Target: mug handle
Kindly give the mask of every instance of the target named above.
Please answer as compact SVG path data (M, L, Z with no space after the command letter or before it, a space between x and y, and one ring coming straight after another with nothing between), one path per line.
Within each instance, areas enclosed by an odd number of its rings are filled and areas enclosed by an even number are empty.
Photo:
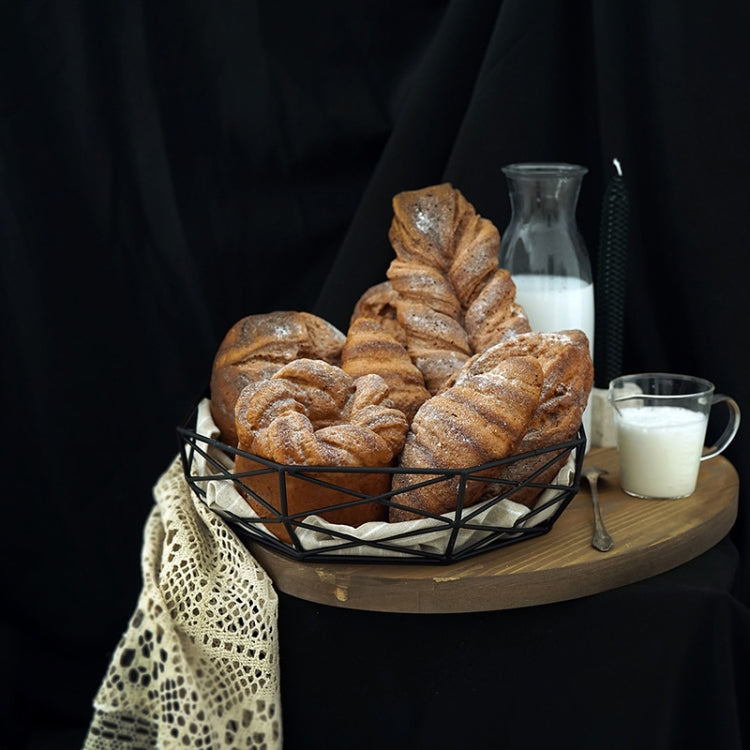
M701 456L700 460L703 461L719 455L731 442L735 436L738 430L740 422L740 410L736 401L732 398L724 394L714 394L711 405L712 407L721 402L725 402L729 410L729 420L723 432L714 446L707 448L705 453Z

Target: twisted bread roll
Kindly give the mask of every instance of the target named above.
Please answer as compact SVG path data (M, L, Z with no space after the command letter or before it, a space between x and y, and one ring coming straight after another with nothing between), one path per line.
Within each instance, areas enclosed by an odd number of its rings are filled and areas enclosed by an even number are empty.
M492 222L478 215L471 204L449 182L420 190L400 192L393 198L394 215L389 232L389 239L397 256L387 269L387 277L398 298L390 304L395 307L398 321L405 331L407 348L414 362L423 372L428 389L434 394L475 353L517 332L531 330L524 311L515 301L515 286L507 271L498 269L499 234Z
M410 422L419 407L431 395L425 387L423 375L412 361L405 347L376 319L362 317L357 319L350 325L342 351L341 368L354 378L373 373L381 376L388 385L390 399L396 408L400 409Z
M225 443L233 447L237 445L237 434L235 424L235 405L240 392L249 384L268 379L285 364L299 358L306 357L320 359L333 364L339 364L345 335L325 320L307 312L278 311L244 317L235 323L226 334L215 355L210 379L211 413Z
M543 385L537 409L518 448L518 454L545 448L574 439L578 432L593 384L593 368L587 335L579 330L566 330L554 333L532 332L521 334L492 347L482 354L475 356L455 378L457 384L473 379L478 374L492 370L505 360L522 356L533 356L540 364L543 374ZM520 482L541 469L554 455L542 454L510 463L501 474L502 478ZM540 488L524 487L514 492L512 500L532 507L540 492ZM535 477L533 481L539 483L550 483L566 460L564 456Z
M537 408L543 382L542 368L534 356L512 357L499 362L496 367L462 378L461 383L448 388L424 403L413 419L399 462L401 468L469 468L513 455L526 432L530 421ZM390 507L389 520L393 522L419 518L420 514L408 509L424 513L441 514L456 509L460 480L458 476L422 487L416 485L439 475L400 473L393 476L392 488L400 491L391 500L406 508ZM481 496L487 484L475 481L465 484L463 507L472 506Z
M285 465L324 467L388 467L402 448L408 426L407 417L388 400L388 387L383 378L375 374L354 378L338 367L322 361L302 358L283 366L267 380L247 386L239 396L236 406L236 423L240 450ZM390 473L351 473L316 471L305 475L317 481L310 482L294 474L286 474L284 507L278 474L274 472L258 473L243 478L245 498L259 516L266 518L279 514L301 518L314 512L332 522L356 526L370 520L384 520L387 516L386 506L367 499L390 490ZM235 473L257 472L266 466L240 452L235 459ZM289 529L278 524L268 524L272 533L287 542L291 541ZM325 511L329 506L342 506Z

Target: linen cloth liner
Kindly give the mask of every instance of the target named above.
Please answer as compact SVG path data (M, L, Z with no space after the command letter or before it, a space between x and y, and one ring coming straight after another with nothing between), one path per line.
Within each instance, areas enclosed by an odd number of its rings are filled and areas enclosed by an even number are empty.
M271 580L223 520L196 497L185 480L181 461L178 456L154 486L155 505L145 526L142 556L143 587L134 613L116 650L94 701L94 712L83 750L131 750L151 748L251 748L273 750L282 746L278 635L278 599Z
M447 523L428 518L392 523L381 521L367 522L356 528L332 523L319 516L311 515L304 519L313 529L298 527L296 533L304 549L326 549L326 554L337 554L379 556L412 556L412 553L371 546L365 543L387 540L390 546L439 554L444 554L451 530ZM556 510L560 503L555 503L524 520L530 510L525 506L506 498L487 507L473 518L472 524L492 527L509 528L521 524L532 527L549 518ZM205 503L219 514L228 512L241 518L259 518L236 488L233 482L225 479L203 481L206 494ZM215 439L219 437L219 430L212 418L209 399L204 399L198 404L196 427L196 434ZM454 548L457 552L491 533L480 529L462 528L457 535ZM570 452L566 462L555 479L556 484L571 485L575 474L575 450ZM215 476L217 471L205 457L195 453L192 473L197 476ZM214 461L231 472L233 463L230 457L212 446L203 446ZM339 532L364 543L360 546L347 546L341 549L334 549L342 544L342 538L334 532ZM558 490L544 490L535 504L540 506L560 494ZM419 530L418 534L396 539L391 538L398 534ZM253 524L258 533L267 533L261 524ZM453 520L455 513L445 513L442 518Z

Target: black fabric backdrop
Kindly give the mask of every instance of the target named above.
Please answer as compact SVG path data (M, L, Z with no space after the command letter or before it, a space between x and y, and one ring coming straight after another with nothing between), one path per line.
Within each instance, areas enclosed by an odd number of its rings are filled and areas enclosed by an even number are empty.
M285 308L314 311L345 329L353 302L366 287L383 279L392 254L387 238L393 194L448 180L503 231L510 215L502 165L516 161L565 160L588 166L576 215L596 269L600 204L615 156L623 165L633 204L624 371L675 370L702 375L750 409L746 359L748 211L750 160L750 4L734 1L407 0L291 2L91 2L15 2L3 7L0 95L0 257L2 262L3 494L3 725L13 747L79 747L90 719L91 702L140 590L139 552L153 484L177 452L176 428L206 386L213 354L226 330L243 315ZM738 523L712 559L733 595L726 606L749 622L750 516L742 489ZM742 429L727 453L746 485L748 429ZM506 626L524 615L507 612Z

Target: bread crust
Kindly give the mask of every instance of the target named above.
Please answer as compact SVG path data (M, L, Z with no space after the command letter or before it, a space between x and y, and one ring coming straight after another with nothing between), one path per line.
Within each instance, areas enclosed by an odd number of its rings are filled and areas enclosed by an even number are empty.
M333 467L390 467L402 449L408 425L406 417L388 399L388 385L376 373L354 378L337 366L322 361L303 358L285 365L267 380L246 386L236 402L236 421L240 451L280 464L292 466ZM244 477L242 491L247 501L260 517L272 518L280 514L302 518L311 513L318 513L329 521L354 526L388 517L385 503L361 500L389 492L391 474L374 472L340 473L322 471L307 474L325 484L308 481L288 474L283 495L277 473L256 474ZM235 473L240 475L262 469L264 465L240 452L235 459ZM284 541L291 542L289 530L281 524L268 524L269 530ZM336 505L344 506L325 511L321 510Z
M424 403L412 421L399 462L400 468L432 468L445 469L474 467L514 455L538 406L543 383L542 367L534 356L504 358L496 366L462 378L460 383L445 389ZM417 519L426 513L437 515L455 510L460 488L458 476L427 486L418 486L432 475L405 472L394 475L392 487L399 492L393 498L395 505L390 509L389 520L393 522ZM463 507L469 507L478 501L486 487L484 481L466 484L463 494Z
M493 368L508 358L532 355L539 363L543 372L543 384L538 407L516 452L521 453L547 448L576 439L593 385L594 370L587 335L582 331L573 329L556 332L528 332L510 338L475 356L455 378L457 383ZM503 478L519 482L526 480L531 474L536 474L534 482L549 484L567 459L565 455L542 471L542 467L553 457L547 453L515 461L503 470ZM524 487L514 493L513 500L531 507L540 493L538 488Z
M381 376L388 386L390 399L397 408L404 412L409 423L419 407L431 395L425 386L423 374L412 361L404 345L397 340L376 318L359 317L350 325L341 355L341 368L354 378L373 373Z
M515 303L515 285L507 271L498 268L499 232L492 222L480 216L462 194L448 182L418 190L401 192L393 198L394 215L389 232L389 239L396 255L387 271L391 294L396 296L388 302L405 333L407 350L415 363L423 372L428 389L435 395L472 355L518 332L530 330L524 310Z
M397 319L396 303L398 299L398 293L394 290L390 281L386 280L367 288L355 304L349 323L350 328L359 318L365 318L375 320L402 345L406 343L405 334Z
M215 355L210 377L210 404L212 416L219 430L222 441L234 448L237 444L237 434L235 424L235 407L238 396L247 385L268 379L284 365L296 359L308 357L321 359L332 364L339 364L345 335L334 326L323 319L310 313L294 311L276 311L246 316L235 323L226 334Z

